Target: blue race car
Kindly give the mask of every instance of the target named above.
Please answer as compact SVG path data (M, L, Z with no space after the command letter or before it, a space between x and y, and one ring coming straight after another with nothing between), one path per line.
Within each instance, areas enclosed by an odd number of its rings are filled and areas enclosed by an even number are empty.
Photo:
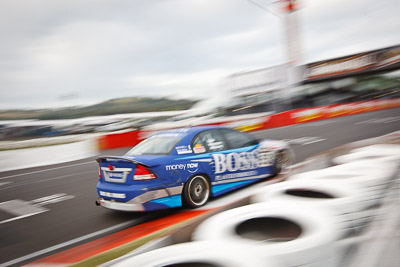
M150 211L183 206L190 208L196 208L205 204L210 197L215 197L268 177L289 171L292 163L292 154L289 146L285 142L273 140L265 140L259 141L249 134L237 131L230 128L213 126L205 126L176 129L158 133L143 141L134 147L123 156L103 156L96 159L99 164L99 180L97 186L98 199L95 204L114 210L129 211Z

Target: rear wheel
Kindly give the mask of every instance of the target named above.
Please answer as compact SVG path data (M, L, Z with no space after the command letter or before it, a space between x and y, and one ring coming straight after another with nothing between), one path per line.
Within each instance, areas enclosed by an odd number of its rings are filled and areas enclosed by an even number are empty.
M293 158L291 152L288 150L283 150L276 152L274 162L274 166L273 164L274 170L274 174L277 175L282 174L286 174L290 172L292 167L293 162Z
M193 177L185 184L183 191L183 203L186 207L191 208L196 208L204 205L208 200L210 196L210 185L206 177L205 177L201 175L197 175Z

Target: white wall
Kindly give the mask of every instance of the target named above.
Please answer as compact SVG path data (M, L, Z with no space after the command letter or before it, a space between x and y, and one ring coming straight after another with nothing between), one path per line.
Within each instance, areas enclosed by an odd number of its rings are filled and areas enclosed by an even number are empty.
M5 151L0 151L0 172L19 169L49 165L72 161L94 156L98 154L97 142L95 138L92 139L68 144L56 145L25 149L20 149Z

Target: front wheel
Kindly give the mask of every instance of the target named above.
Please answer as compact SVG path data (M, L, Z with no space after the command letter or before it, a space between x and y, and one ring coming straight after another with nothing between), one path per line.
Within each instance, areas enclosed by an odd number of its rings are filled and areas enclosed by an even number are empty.
M293 157L291 151L287 150L283 150L276 152L273 166L274 170L274 174L277 175L282 174L286 174L290 173L292 167L293 161Z
M206 177L205 177L201 175L197 175L193 177L185 184L183 191L183 203L186 207L191 208L196 208L204 205L208 200L210 196L210 185Z

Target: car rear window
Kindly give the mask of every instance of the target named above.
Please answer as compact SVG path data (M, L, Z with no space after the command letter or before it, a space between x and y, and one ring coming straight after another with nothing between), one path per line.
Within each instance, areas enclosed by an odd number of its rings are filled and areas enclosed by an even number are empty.
M170 154L175 147L182 138L181 136L158 135L149 138L143 141L134 147L125 154L128 155L149 155L166 154Z

